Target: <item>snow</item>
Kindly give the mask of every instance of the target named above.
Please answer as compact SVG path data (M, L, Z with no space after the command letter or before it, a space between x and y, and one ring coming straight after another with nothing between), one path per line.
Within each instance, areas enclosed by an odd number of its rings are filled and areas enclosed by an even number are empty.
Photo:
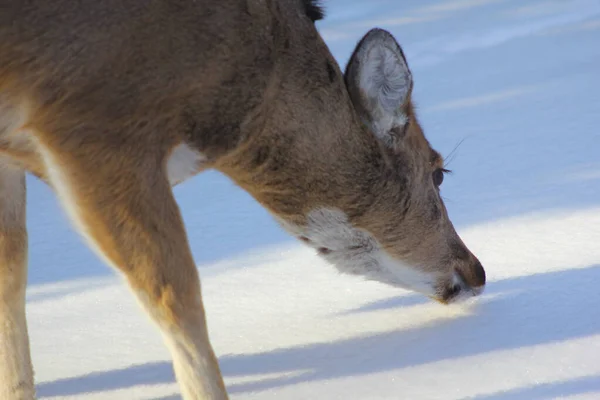
M390 30L402 44L415 78L414 94L425 131L432 144L446 156L454 173L444 182L443 193L451 216L461 236L486 267L489 284L483 296L464 305L444 306L415 294L336 273L309 249L289 238L252 198L219 173L207 172L175 188L200 270L211 335L232 399L600 399L600 158L600 2L596 0L421 0L330 0L326 2L328 17L317 26L343 68L357 40L373 25ZM142 312L121 278L94 255L74 233L50 189L33 178L28 178L28 224L30 235L30 285L28 291L28 318L38 391L41 399L179 399L167 351L159 332Z

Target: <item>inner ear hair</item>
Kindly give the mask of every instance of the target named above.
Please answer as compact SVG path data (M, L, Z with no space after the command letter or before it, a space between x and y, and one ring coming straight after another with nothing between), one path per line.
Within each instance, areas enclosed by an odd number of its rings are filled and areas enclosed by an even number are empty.
M385 142L393 141L393 134L403 133L403 129L394 129L398 127L404 127L409 121L407 106L410 100L413 84L412 75L401 48L391 34L386 31L377 28L369 31L358 44L347 67L345 77L348 89L355 107L365 122L378 137Z

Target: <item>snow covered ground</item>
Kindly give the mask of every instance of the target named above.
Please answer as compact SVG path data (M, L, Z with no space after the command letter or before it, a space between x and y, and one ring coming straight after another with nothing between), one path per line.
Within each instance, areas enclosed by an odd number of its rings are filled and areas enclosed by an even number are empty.
M338 274L306 248L289 238L256 202L221 175L210 171L176 188L201 275L211 334L232 399L600 399L600 0L328 0L328 19L317 24L340 64L344 66L357 40L373 25L391 30L403 46L415 78L415 96L424 128L433 145L445 155L452 154L449 166L455 173L444 182L443 192L450 215L465 241L486 267L490 283L484 296L468 305L445 307L408 292ZM46 399L179 399L167 351L157 330L141 312L122 280L91 253L70 227L50 190L32 178L29 182L30 277L28 315L39 396Z

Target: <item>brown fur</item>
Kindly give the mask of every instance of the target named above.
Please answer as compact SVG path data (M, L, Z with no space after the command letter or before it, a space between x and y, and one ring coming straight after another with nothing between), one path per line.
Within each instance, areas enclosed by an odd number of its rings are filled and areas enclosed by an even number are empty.
M21 366L18 371L0 373L7 383L10 398L32 398L33 385L24 315L24 292L27 248L23 194L2 193L3 184L22 178L27 170L52 185L81 232L106 260L124 273L143 306L161 328L173 352L176 372L186 398L228 398L208 336L198 277L180 214L165 175L166 162L176 145L183 143L199 152L207 159L198 169L214 168L226 174L281 220L301 227L311 210L333 206L343 211L353 225L371 233L389 254L439 275L445 286L454 268L474 287L483 285L477 259L468 251L453 228L431 176L443 163L423 134L409 99L402 107L410 121L393 148L387 148L370 132L351 70L344 75L312 23L321 16L314 3L297 0L200 1L184 0L154 1L69 1L13 0L0 6L0 319L15 321L15 328L3 337L16 347L15 353L0 354L0 364Z

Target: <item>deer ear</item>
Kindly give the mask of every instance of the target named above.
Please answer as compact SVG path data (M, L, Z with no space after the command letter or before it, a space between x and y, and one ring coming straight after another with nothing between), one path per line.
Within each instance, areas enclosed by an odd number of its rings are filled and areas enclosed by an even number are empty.
M408 121L407 108L410 99L413 83L411 73L401 48L390 32L377 28L369 31L358 44L347 66L345 74L346 85L355 108L363 121L377 137L388 145L392 145L402 133Z

